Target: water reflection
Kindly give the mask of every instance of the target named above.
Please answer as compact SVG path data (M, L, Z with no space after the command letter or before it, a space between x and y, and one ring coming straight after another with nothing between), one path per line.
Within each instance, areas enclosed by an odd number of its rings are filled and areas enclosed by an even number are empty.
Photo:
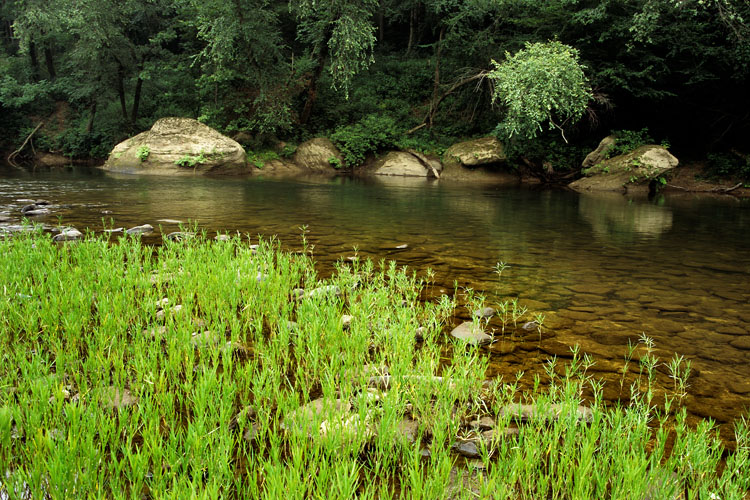
M605 240L612 240L622 242L632 241L639 238L657 238L663 233L672 228L673 216L671 208L651 203L646 198L640 199L628 198L619 193L581 193L579 203L579 214L591 225L596 237Z

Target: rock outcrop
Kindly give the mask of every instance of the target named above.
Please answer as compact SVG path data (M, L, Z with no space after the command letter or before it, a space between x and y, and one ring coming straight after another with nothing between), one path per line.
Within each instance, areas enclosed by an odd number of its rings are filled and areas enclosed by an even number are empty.
M579 192L596 191L608 191L629 192L648 191L652 182L657 182L678 165L678 161L666 148L656 145L645 145L629 153L604 160L583 171L585 177L571 183L569 187Z
M248 170L245 152L240 144L194 119L170 117L157 120L151 129L122 142L113 149L103 169L109 171L123 173L160 175L229 174L246 173Z
M440 177L447 180L481 182L497 184L513 184L519 181L518 175L503 169L507 161L503 145L496 137L486 137L455 144L448 148L443 155L443 171Z
M419 177L430 177L439 178L442 165L438 160L429 158L417 152L405 151L391 151L375 162L372 173L376 175L402 176Z
M504 150L503 144L496 137L486 137L451 145L445 152L443 156L443 163L446 168L454 166L474 167L491 164L505 163L507 159Z
M606 160L607 158L607 153L610 148L614 146L617 140L615 135L610 135L601 140L595 151L593 151L586 156L582 163L582 168L590 168Z
M328 138L320 137L306 141L298 146L293 157L293 163L297 165L300 169L314 172L335 173L337 164L340 167L345 166L343 156L333 143Z

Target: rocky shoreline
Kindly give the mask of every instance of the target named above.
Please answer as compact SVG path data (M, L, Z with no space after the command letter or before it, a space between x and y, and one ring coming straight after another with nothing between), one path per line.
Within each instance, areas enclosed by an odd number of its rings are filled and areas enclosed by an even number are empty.
M347 167L343 154L327 137L309 139L295 148L293 154L275 155L268 160L252 164L240 142L247 139L240 136L229 138L195 120L186 118L164 118L157 121L152 128L117 145L103 165L95 165L91 160L75 161L50 152L37 152L35 162L40 166L54 168L75 164L99 167L108 172L137 175L182 176L254 176L273 177L334 176L347 175L363 178L412 178L417 180L502 186L540 183L539 179L509 164L503 144L494 137L486 137L457 143L448 148L441 157L413 150L387 151L367 158L361 166ZM610 157L608 151L616 142L615 136L607 136L583 161L579 178L565 179L565 187L580 192L615 192L630 195L648 195L656 193L700 193L712 195L750 196L750 185L730 178L718 178L708 175L705 163L697 162L682 163L661 145L644 145L626 154Z

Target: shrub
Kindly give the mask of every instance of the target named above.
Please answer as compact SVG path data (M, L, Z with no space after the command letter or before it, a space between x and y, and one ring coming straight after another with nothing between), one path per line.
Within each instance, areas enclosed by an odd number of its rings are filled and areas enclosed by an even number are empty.
M330 138L342 153L347 164L351 166L356 166L362 164L368 154L390 147L395 147L397 138L402 132L393 118L386 115L369 114L355 124L338 127Z
M648 128L644 128L639 131L629 130L612 131L612 134L616 136L616 142L606 152L606 157L609 158L629 153L642 146L649 144L653 144L655 141L650 135Z
M744 180L750 180L750 157L745 157L733 152L726 152L724 153L712 153L707 155L708 162L707 163L706 174L710 177L734 177Z

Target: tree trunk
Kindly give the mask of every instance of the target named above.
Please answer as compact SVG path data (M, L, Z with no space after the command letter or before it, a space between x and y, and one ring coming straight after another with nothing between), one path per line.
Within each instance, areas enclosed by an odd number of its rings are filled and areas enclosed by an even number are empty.
M117 81L117 90L120 102L122 115L125 122L128 123L130 122L128 115L126 104L126 100L124 86L124 68L120 65L118 70Z
M417 15L416 8L412 8L410 11L409 24L409 34L407 47L406 54L409 55L412 50L414 42L415 26L415 22Z
M46 66L50 81L56 79L56 74L53 55L51 48L47 42L44 48L44 53Z
M35 82L39 80L39 63L38 61L36 44L32 41L29 41L29 53L31 69L31 79Z
M138 118L139 108L139 103L140 103L143 80L139 77L137 80L134 94L134 98L132 110L132 123L135 124Z
M313 106L317 97L317 88L319 79L322 73L327 55L328 45L328 41L330 37L330 28L328 28L319 47L317 59L317 63L307 87L307 96L304 107L300 116L300 124L304 125L307 123L311 115Z
M443 26L440 31L435 56L435 72L434 79L433 94L430 105L430 109L428 117L428 127L432 129L433 122L434 110L437 108L439 96L440 72L440 60L442 48L442 42L445 32L445 26Z
M91 134L93 130L94 119L95 117L97 105L97 101L95 99L91 104L89 109L90 113L86 128L86 134Z
M380 0L378 12L377 16L378 18L378 43L382 44L384 37L384 25L385 9L384 0Z

